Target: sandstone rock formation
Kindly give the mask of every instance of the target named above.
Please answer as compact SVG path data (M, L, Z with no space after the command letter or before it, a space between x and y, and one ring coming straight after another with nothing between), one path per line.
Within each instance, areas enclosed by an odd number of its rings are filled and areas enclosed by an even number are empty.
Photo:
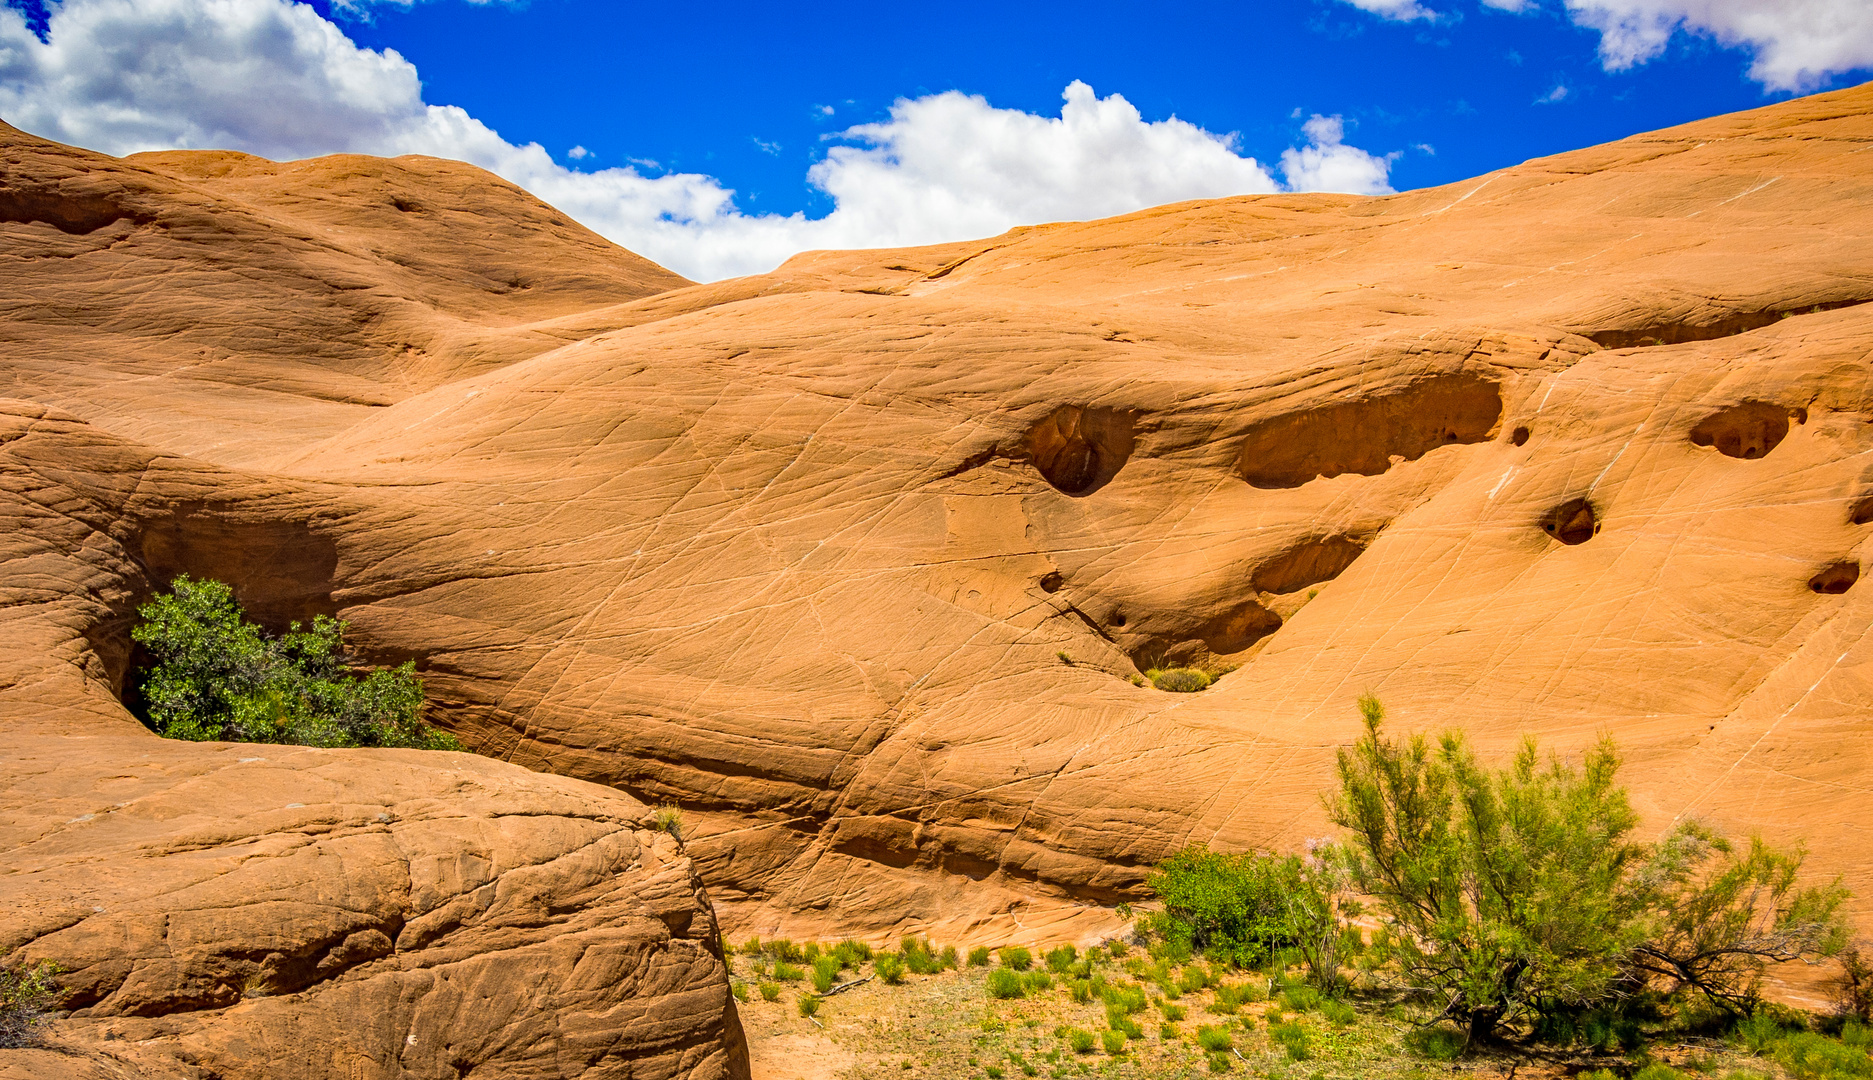
M770 275L690 288L600 248L539 307L467 280L430 233L371 232L344 249L423 253L422 284L243 292L250 280L299 281L298 243L127 217L0 225L14 311L0 353L16 417L42 406L60 441L29 465L15 532L64 545L52 571L9 555L7 633L32 647L0 681L0 719L122 727L128 612L150 586L178 568L228 578L270 619L341 610L375 658L417 660L439 721L485 755L682 805L698 828L687 849L735 934L930 931L946 939L1069 935L1112 923L1100 906L1135 895L1146 867L1186 843L1289 848L1326 829L1316 796L1371 689L1403 728L1461 726L1491 755L1534 733L1563 753L1613 732L1650 830L1686 815L1811 844L1816 869L1845 875L1872 922L1873 850L1858 819L1873 765L1873 595L1857 582L1873 536L1873 85L1688 125L1396 197L1268 196L1201 202L928 249L804 254ZM222 199L287 238L354 226L299 170L352 170L361 189L428 175L473 199L464 171L404 163L279 166L163 154L118 163L12 135L7 176L76 170L108 192L148 176L150 213ZM1170 695L1131 680L1164 660L1235 668L1206 692ZM170 295L133 252L156 245L202 283ZM56 484L114 493L81 528ZM351 320L350 353L309 347ZM131 477L110 462L132 452L150 461ZM190 296L212 322L172 314Z

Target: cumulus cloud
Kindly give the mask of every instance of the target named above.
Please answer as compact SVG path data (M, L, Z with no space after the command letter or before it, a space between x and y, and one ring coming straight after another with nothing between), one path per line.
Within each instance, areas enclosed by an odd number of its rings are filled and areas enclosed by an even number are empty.
M1577 23L1601 33L1600 56L1605 69L1618 72L1661 56L1674 32L1680 31L1710 36L1725 46L1747 48L1755 55L1749 75L1772 90L1810 90L1822 84L1829 75L1873 66L1873 4L1865 0L1565 0L1568 15Z
M1392 191L1388 183L1390 165L1397 154L1380 157L1343 143L1344 129L1342 117L1313 115L1302 127L1310 143L1306 147L1288 149L1282 153L1282 169L1290 188L1297 191L1340 192L1358 194L1386 194Z
M610 239L696 279L766 271L800 250L921 244L995 234L1019 224L1098 217L1180 200L1282 190L1270 168L1240 152L1235 139L1174 118L1148 122L1120 95L1100 97L1085 83L1069 84L1057 118L995 107L981 97L950 92L897 101L884 121L846 129L807 178L834 200L826 217L745 214L735 206L734 192L706 174L647 175L632 166L579 172L560 165L538 144L514 145L460 108L424 103L416 68L395 51L362 49L308 6L286 0L64 0L53 8L45 42L35 36L16 9L0 6L0 116L35 134L116 154L173 147L230 148L283 160L336 152L431 155L469 161L519 184ZM1338 117L1315 117L1304 125L1307 144L1282 154L1281 172L1289 189L1385 192L1390 161L1346 145Z
M1600 61L1607 72L1623 71L1659 57L1677 32L1710 37L1725 47L1746 49L1754 55L1749 76L1771 90L1808 91L1820 86L1832 75L1873 66L1873 0L1558 0L1570 21L1601 34ZM1441 18L1440 13L1424 8L1415 0L1341 0L1393 22ZM1480 0L1482 6L1517 13L1537 10L1542 0Z

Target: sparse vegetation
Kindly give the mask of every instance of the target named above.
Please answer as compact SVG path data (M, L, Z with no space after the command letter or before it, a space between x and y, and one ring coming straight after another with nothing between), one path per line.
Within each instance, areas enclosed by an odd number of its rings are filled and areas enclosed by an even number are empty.
M1179 667L1167 669L1153 669L1145 672L1145 676L1158 690L1181 693L1197 692L1208 688L1214 680L1211 674L1200 669Z
M1025 972L1032 964L1032 953L1026 947L1012 946L999 949L999 959L1002 967Z
M50 961L41 961L35 964L0 970L0 1049L12 1049L32 1046L39 1040L41 1026L58 1003L59 993L54 979L61 973L60 966Z
M308 628L293 622L286 633L274 638L246 618L227 584L180 575L171 582L171 590L142 605L132 636L154 659L138 680L139 706L147 723L160 734L175 739L281 743L325 747L401 747L460 750L456 738L421 721L422 685L411 662L358 675L344 646L345 622L317 615Z
M666 833L678 840L682 840L683 820L681 810L673 804L662 804L653 809L650 816L650 821L653 828Z

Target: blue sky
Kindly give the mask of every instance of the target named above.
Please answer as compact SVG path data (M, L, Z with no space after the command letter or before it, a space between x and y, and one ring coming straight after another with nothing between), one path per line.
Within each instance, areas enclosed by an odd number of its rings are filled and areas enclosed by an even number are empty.
M1175 200L1288 190L1375 194L1449 182L1536 157L1873 77L1873 0L1274 0L1176 5L952 3L946 5L673 5L564 0L115 0L0 0L0 117L43 136L116 154L167 147L229 147L281 160L335 152L431 154L470 161L520 184L612 239L699 280L764 271L804 248L889 246L971 238L1041 221L1098 217Z
M1749 79L1750 53L1680 32L1659 61L1611 74L1597 60L1599 35L1546 8L1519 14L1459 3L1437 23L1388 21L1345 4L1312 0L1154 5L1134 3L879 5L688 5L534 0L522 7L445 2L376 9L372 24L347 23L354 41L399 50L422 71L428 101L461 105L512 141L538 141L567 164L620 165L633 158L718 176L753 210L826 212L831 201L805 181L806 167L825 153L821 136L882 117L894 99L956 89L983 95L996 106L1038 113L1057 112L1062 88L1074 78L1128 98L1148 120L1176 116L1214 132L1238 132L1245 152L1271 158L1294 141L1307 114L1341 114L1351 142L1379 154L1401 152L1390 175L1399 190L1448 182L1535 157L1789 97ZM575 164L563 154L578 145L595 155ZM1829 80L1838 86L1869 77L1863 70Z

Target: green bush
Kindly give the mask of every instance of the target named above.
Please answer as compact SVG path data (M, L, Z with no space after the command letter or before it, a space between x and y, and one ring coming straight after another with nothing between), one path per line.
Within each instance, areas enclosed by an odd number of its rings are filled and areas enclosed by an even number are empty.
M938 966L945 970L956 970L960 967L958 952L954 946L945 946L937 956Z
M1285 1049L1288 1057L1295 1061L1307 1060L1311 1055L1311 1047L1306 1029L1298 1023L1284 1023L1271 1026L1269 1030L1270 1038Z
M811 981L816 992L823 995L837 982L841 966L837 958L829 955L821 955L814 960Z
M1024 997L1026 990L1026 984L1020 973L1009 968L1001 967L990 971L987 981L987 988L990 995L999 999L1010 999Z
M803 1017L813 1017L820 1009L821 1001L818 997L810 995L802 995L797 1004L798 1012Z
M766 943L765 950L776 962L797 963L805 959L803 950L789 939L777 939Z
M1065 974L1070 971L1078 957L1076 948L1069 944L1048 951L1045 955L1045 962L1048 969L1057 974Z
M1230 1071L1234 1065L1228 1052L1210 1052L1206 1057L1209 1070L1213 1073L1221 1073Z
M1355 1009L1350 1005L1343 1002L1328 1000L1321 1004L1320 1011L1328 1021L1339 1027L1344 1027L1353 1023L1357 1017Z
M294 622L285 634L274 638L246 619L227 584L181 575L171 581L171 590L142 605L131 637L148 651L155 662L141 673L138 685L139 706L151 728L168 738L293 744L323 747L395 747L460 750L456 738L421 722L422 684L410 663L357 676L342 642L347 623L319 615L306 630Z
M1873 1058L1866 1052L1812 1032L1797 1032L1784 1037L1774 1045L1773 1058L1797 1080L1828 1080L1873 1077Z
M1300 857L1217 853L1198 846L1177 853L1161 862L1148 883L1164 904L1164 910L1145 919L1146 929L1191 948L1247 966L1265 962L1275 951L1293 944L1304 928L1296 924L1303 896L1317 905L1325 902L1308 894L1317 891ZM1213 980L1200 969L1185 967L1178 985L1183 992L1194 992Z
M1109 1055L1117 1056L1123 1052L1127 1038L1126 1034L1121 1031L1108 1029L1101 1032L1101 1039L1105 1052Z
M1418 1056L1434 1060L1451 1061L1461 1056L1467 1047L1469 1041L1465 1033L1441 1024L1412 1029L1404 1039L1407 1049Z
M1171 668L1151 674L1147 673L1153 685L1158 689L1163 691L1184 693L1201 691L1209 687L1213 681L1212 676L1205 671L1189 668Z
M744 1004L749 1002L750 996L747 984L739 982L735 982L732 986L732 992L737 1001Z
M1233 1036L1228 1029L1221 1026L1202 1025L1197 1028L1196 1037L1199 1047L1207 1052L1232 1050L1234 1046Z
M868 944L854 940L848 939L840 942L834 947L831 954L839 959L842 967L857 967L860 963L871 960L875 953Z
M883 953L877 955L873 962L874 972L880 980L889 985L898 985L904 982L906 967L901 957L891 953Z
M1186 1015L1186 1011L1183 1007L1165 1002L1161 1002L1159 1007L1166 1021L1175 1022L1183 1020Z
M967 964L972 967L980 967L989 965L992 950L985 946L978 946L970 949L967 956Z
M786 982L798 981L804 977L805 973L803 969L793 964L781 962L777 962L773 968L772 975L775 980Z
M54 980L62 969L52 961L41 961L35 964L0 970L0 1049L26 1048L38 1043L41 1027L50 1012L56 1007L60 995Z
M1052 987L1052 979L1049 973L1043 970L1035 970L1026 973L1023 980L1028 993L1033 994L1047 990Z
M1655 1062L1645 1066L1633 1074L1632 1080L1687 1080L1684 1073L1663 1063Z
M1092 997L1092 988L1090 980L1080 979L1075 979L1068 984L1068 988L1071 999L1076 1003L1089 1003Z
M1001 948L999 952L1000 966L1023 972L1032 966L1032 953L1025 947L1011 946Z
M758 987L759 994L764 1001L771 1002L778 1000L782 989L778 984L771 982L762 982Z
M1070 1046L1075 1053L1083 1054L1091 1051L1095 1044L1095 1037L1092 1032L1077 1028L1068 1029L1067 1038Z

